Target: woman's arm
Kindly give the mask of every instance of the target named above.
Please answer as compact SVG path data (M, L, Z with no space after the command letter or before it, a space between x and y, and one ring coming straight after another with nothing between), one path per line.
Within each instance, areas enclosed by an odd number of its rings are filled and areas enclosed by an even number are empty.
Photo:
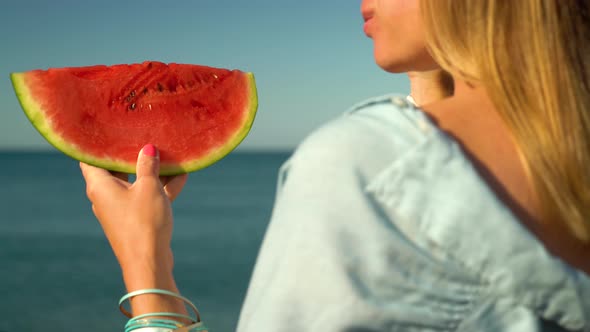
M132 184L127 182L126 176L114 175L105 170L82 163L80 166L87 185L87 195L91 202L93 211L101 225L117 259L121 267L126 288L128 292L144 289L161 289L179 293L173 275L173 254L170 246L173 224L171 203L181 191L187 179L186 175L160 179L158 175L159 169L159 157L154 145L146 145L139 154L137 164L137 180ZM169 312L187 314L185 307L181 300L165 295L147 294L134 297L130 300L133 315L158 312Z

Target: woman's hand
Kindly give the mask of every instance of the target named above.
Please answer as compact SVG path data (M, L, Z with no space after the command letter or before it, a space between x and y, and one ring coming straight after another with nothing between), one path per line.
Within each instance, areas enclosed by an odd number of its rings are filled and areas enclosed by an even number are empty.
M137 261L157 259L161 262L166 262L169 252L173 226L172 221L171 201L180 193L188 177L184 175L166 179L162 183L158 176L159 168L159 159L157 151L153 145L146 145L139 154L136 171L137 177L135 182L131 184L126 181L126 175L113 175L108 171L82 163L80 164L87 186L87 195L91 202L93 211L100 223L122 268L133 265Z
M126 174L113 174L103 169L80 163L81 169L87 185L87 195L92 204L92 210L99 221L121 267L126 287L129 292L140 289L157 288L178 292L172 275L173 257L170 247L173 225L171 203L181 191L187 179L187 175L159 179L159 155L154 145L146 145L139 153L136 170L137 178L133 184L128 183ZM132 300L133 314L138 314L160 310L180 312L185 312L183 304L154 295L140 297Z

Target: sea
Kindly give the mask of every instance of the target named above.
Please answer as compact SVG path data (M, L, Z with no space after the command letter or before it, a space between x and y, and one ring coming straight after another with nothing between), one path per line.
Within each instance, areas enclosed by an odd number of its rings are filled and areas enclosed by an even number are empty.
M54 332L83 331L87 332L122 331L127 319L118 310L117 302L125 292L120 269L85 195L85 185L77 162L57 152L0 152L0 332L35 331ZM286 152L234 152L210 167L191 174L183 191L173 204L175 226L172 245L175 256L175 277L181 293L193 301L199 308L203 319L213 332L226 332L235 331L240 310L259 248L269 221L275 194L278 169L291 153Z

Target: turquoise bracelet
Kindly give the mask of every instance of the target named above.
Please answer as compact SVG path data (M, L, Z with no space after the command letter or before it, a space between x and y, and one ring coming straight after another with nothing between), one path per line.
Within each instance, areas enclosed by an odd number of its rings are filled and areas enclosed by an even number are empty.
M127 324L130 324L136 321L148 318L149 317L163 317L180 318L185 319L193 323L195 322L194 318L190 316L182 314L166 312L156 312L152 313L149 313L136 316L130 319Z
M174 331L178 329L175 325L164 324L156 323L151 323L147 325L142 325L129 327L125 329L125 332L130 332L139 330L143 329L147 329L154 330L154 328L158 329L158 330L162 329L165 331Z
M152 319L133 317L135 318L130 319L125 326L125 332L129 332L145 327L159 327L171 329L175 330L176 329L185 326L179 322L175 320L167 319Z
M133 331L136 332L207 332L209 331L204 325L198 326L195 325L190 327L185 327L177 329L164 328L160 327L141 327ZM196 323L199 324L201 323Z
M181 300L192 309L195 314L195 319L189 317L191 321L192 321L197 323L201 321L200 314L197 308L191 301L184 297L179 294L170 291L159 289L143 289L128 293L119 300L119 308L122 313L127 317L132 318L132 314L125 309L123 305L125 301L130 299L136 296L150 294L157 294L171 296ZM155 316L153 313L148 316Z
M138 325L130 327L125 329L125 332L130 332L134 331L138 332L143 331L148 332L173 332L171 331L180 332L208 332L208 328L201 322L197 322L188 326L178 327L174 326L174 324L156 323L151 323L144 325Z

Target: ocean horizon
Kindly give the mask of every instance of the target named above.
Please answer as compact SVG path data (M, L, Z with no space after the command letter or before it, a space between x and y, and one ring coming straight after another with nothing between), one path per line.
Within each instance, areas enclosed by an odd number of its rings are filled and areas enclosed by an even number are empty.
M85 185L76 161L56 151L2 150L0 154L0 180L4 187L0 194L2 213L0 225L0 259L4 265L0 276L0 292L3 296L0 306L0 331L68 331L82 328L86 331L122 331L126 320L117 307L118 300L125 292L119 267L85 196ZM175 276L181 293L195 302L211 331L219 332L234 331L259 247L269 220L274 199L278 169L292 151L235 151L210 167L191 174L183 191L173 204L175 226L172 245L175 255Z

